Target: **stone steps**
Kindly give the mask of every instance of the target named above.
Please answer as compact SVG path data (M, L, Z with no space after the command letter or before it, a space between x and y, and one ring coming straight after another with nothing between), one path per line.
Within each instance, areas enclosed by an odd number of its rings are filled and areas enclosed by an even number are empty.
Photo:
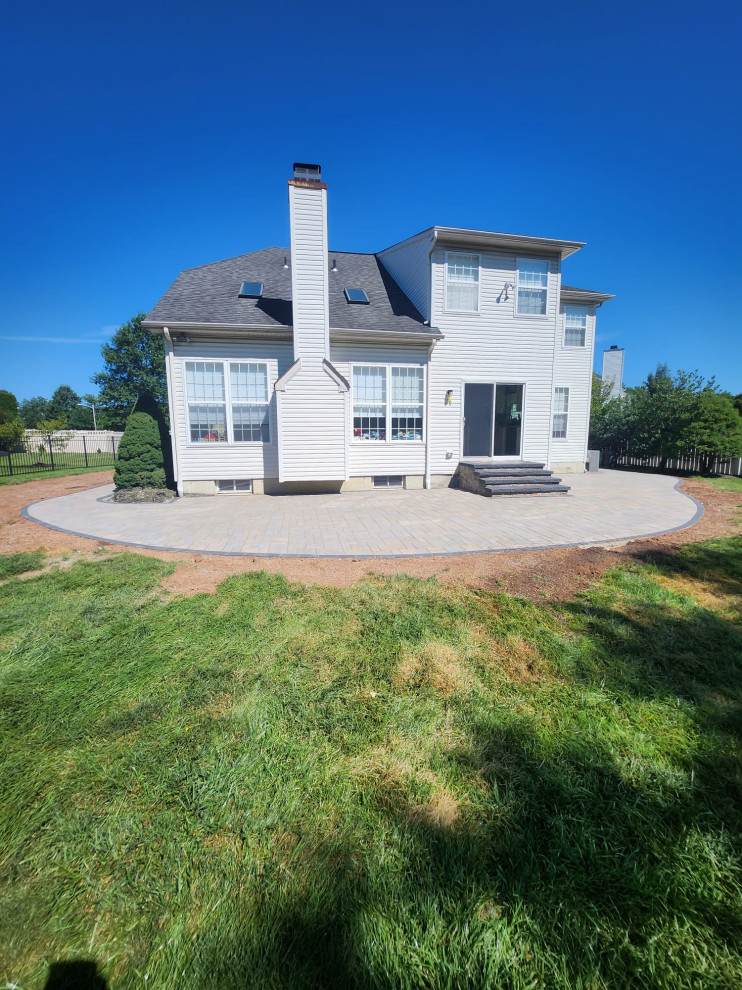
M554 479L554 484L547 485L545 484L537 485L519 484L495 486L486 485L486 491L480 493L488 496L502 495L511 494L517 495L526 494L542 494L565 493L569 491L569 486L558 484L560 479Z
M569 491L569 486L561 485L561 479L556 477L540 462L505 462L490 460L464 460L460 461L457 471L457 479L458 487L487 497L498 495L547 494L565 493Z

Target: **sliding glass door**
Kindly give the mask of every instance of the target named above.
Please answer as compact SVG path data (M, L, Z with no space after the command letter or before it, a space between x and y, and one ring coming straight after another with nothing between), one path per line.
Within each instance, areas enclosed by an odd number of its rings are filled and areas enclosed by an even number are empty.
M521 458L524 384L500 383L466 383L464 388L463 456L506 457L517 459Z

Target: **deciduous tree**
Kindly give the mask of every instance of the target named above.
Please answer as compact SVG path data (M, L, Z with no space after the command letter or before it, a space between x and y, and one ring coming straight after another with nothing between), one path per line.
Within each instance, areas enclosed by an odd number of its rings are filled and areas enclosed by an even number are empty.
M141 324L146 314L140 313L119 328L113 336L110 343L103 345L101 351L105 365L104 370L93 376L91 380L98 386L101 405L101 424L108 428L122 428L139 395L145 393L152 395L166 418L167 416L167 394L164 349L164 341L161 335L150 334Z
M20 417L27 429L35 429L40 422L48 417L48 400L41 395L21 401L19 408Z
M6 423L19 418L19 410L17 398L12 392L0 388L0 423Z

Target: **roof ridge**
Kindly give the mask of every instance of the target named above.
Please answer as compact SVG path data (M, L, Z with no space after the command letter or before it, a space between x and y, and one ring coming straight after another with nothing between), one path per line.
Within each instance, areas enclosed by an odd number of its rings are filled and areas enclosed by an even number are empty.
M245 252L241 254L194 266L181 270L180 274L205 268L214 265L236 260L240 258L252 256L262 252L274 250L279 251L290 252L290 248L280 247L274 245L249 252Z

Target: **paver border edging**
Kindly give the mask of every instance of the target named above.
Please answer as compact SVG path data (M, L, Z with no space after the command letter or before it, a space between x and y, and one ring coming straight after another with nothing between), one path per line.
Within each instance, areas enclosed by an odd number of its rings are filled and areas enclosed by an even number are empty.
M64 495L29 503L21 508L21 517L51 530L91 540L101 544L117 545L163 552L248 558L273 559L279 558L292 559L323 559L354 560L440 558L553 550L607 545L627 542L639 539L648 539L690 528L698 522L705 511L702 503L693 496L680 490L683 479L678 479L673 489L694 503L697 509L691 520L678 526L656 532L583 542L493 549L458 551L447 553L426 552L422 553L380 554L305 554L224 551L160 546L106 538L52 525L34 517L29 511L36 505L59 498L69 497Z

